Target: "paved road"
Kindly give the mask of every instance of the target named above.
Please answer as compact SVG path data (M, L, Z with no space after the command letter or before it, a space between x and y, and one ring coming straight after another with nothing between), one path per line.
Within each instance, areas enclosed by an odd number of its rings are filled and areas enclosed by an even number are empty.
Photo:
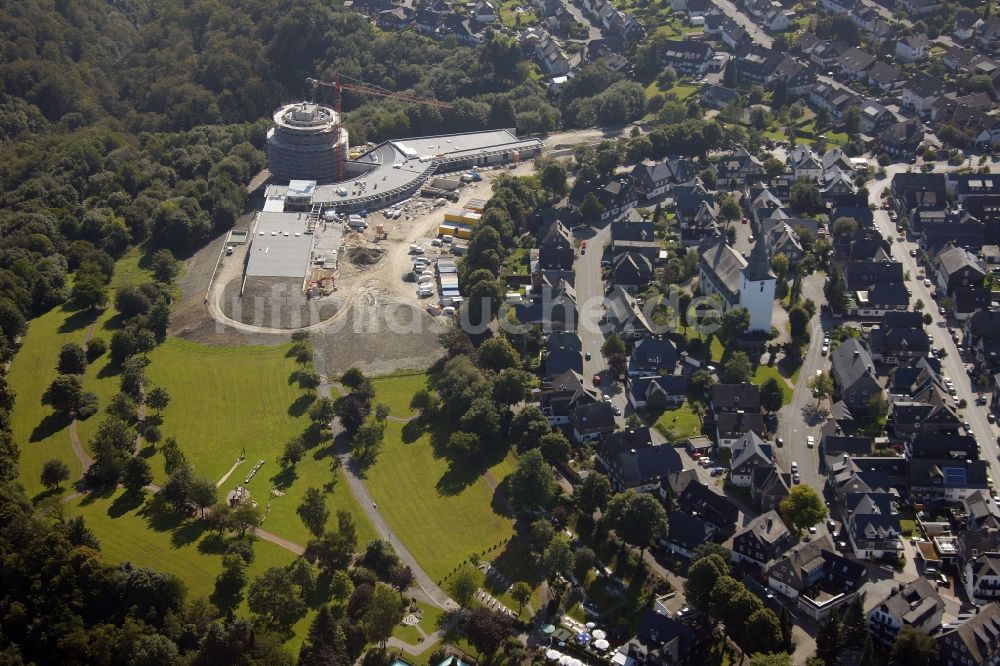
M817 305L817 313L810 322L810 344L803 357L802 364L791 402L779 411L778 432L785 442L782 448L775 447L775 456L780 468L789 472L792 460L798 463L801 482L822 493L825 478L819 473L819 448L807 448L807 435L813 435L818 445L821 428L826 418L818 418L815 411L816 401L812 396L808 383L818 370L829 370L828 358L821 355L824 334L829 332L829 324L822 321L819 312L819 305L825 302L823 291L825 274L815 273L803 279L803 297L813 300ZM828 411L828 402L820 407Z
M604 336L600 329L600 321L604 314L603 301L605 289L600 265L604 249L610 242L610 223L599 229L582 226L574 229L575 238L588 242L586 252L578 252L575 265L577 301L580 306L580 320L578 328L584 354L584 378L598 391L609 396L621 412L617 421L624 423L627 401L622 384L611 384L606 376L607 366L600 350L604 342ZM602 377L601 384L593 384L592 378L599 373ZM592 355L590 360L585 360L588 352Z
M939 314L937 305L930 295L933 288L927 288L916 276L923 271L917 265L916 259L910 256L910 250L919 248L917 244L909 241L894 241L892 247L893 257L902 263L910 278L908 285L913 294L913 301L922 300L925 305L925 311L931 315L933 322L927 329L935 347L944 349L947 353L942 362L942 372L955 383L957 391L956 401L966 400L968 407L960 412L960 416L970 424L970 430L976 437L982 448L982 458L989 464L991 476L995 479L1000 478L1000 463L998 463L997 428L987 421L987 408L974 405L978 391L972 389L966 366L959 354L957 348L948 331L946 318ZM890 220L886 211L880 209L875 212L875 223L885 238L896 238L894 223ZM870 201L876 204L880 203L882 191L890 185L890 177L870 184ZM946 170L937 164L935 170ZM957 322L950 322L958 328Z
M588 28L588 42L594 40L602 38L602 33L599 26L590 20L589 16L585 15L583 11L576 5L568 0L562 0L562 4L565 9L578 23Z
M744 13L731 2L728 0L713 0L716 5L721 9L724 14L731 18L744 28L755 42L770 49L773 44L773 38L764 31L760 26L755 23L751 17Z

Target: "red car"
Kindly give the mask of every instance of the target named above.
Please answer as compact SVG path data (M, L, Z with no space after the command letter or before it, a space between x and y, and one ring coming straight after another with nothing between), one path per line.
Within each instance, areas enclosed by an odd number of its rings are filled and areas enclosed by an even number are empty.
M585 254L587 247L587 241L582 241L581 246L581 254Z
M598 373L593 376L593 383L598 386L601 382L601 377Z

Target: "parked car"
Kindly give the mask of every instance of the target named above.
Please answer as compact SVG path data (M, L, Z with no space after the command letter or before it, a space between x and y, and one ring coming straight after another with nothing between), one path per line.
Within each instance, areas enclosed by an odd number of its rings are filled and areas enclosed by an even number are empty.
M593 383L596 385L600 385L601 381L601 377L600 374L597 374L593 375Z
M585 353L585 359L587 360L591 360L592 356L591 351L590 353L589 351Z

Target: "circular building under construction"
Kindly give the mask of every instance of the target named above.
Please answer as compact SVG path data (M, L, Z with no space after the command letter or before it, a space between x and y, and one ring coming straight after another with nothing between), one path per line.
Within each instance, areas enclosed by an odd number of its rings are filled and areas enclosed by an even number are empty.
M276 111L273 116L274 126L269 130L267 146L268 167L274 182L287 182L293 180L313 180L319 182L334 182L338 174L338 163L343 163L347 156L348 132L340 123L337 113L332 108L309 102L300 102L283 106Z

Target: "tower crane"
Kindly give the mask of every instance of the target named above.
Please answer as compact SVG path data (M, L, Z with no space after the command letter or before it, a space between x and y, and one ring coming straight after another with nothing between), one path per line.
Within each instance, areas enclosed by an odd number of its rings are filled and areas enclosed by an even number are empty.
M334 96L336 116L336 124L335 129L338 140L340 135L341 103L343 90L349 90L365 94L374 95L409 102L428 105L440 108L453 108L451 104L432 99L391 91L355 80L352 84L343 82L339 73L334 81L325 81L307 77L306 82L310 84L315 92L316 88L321 87L331 88L334 92ZM337 160L337 172L336 177L338 182L343 180L344 157L342 153Z

